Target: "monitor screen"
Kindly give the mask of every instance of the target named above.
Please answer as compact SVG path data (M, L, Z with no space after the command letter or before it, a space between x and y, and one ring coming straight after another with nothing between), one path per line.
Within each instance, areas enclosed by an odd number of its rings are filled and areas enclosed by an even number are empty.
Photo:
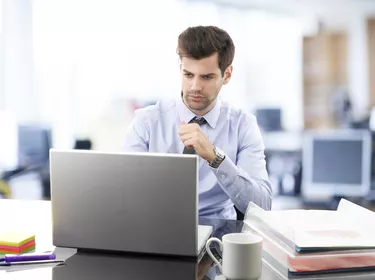
M264 131L270 131L268 132L277 131L281 131L282 129L282 113L280 108L258 108L255 113L259 127Z
M19 162L19 166L26 167L38 165L44 165L48 163L49 159L49 150L51 147L51 130L47 128L36 126L30 125L19 126L18 133L18 148Z
M363 141L360 139L356 140L332 139L325 140L317 139L313 143L313 166L312 181L316 183L343 184L360 185L362 182L362 159Z
M303 147L303 175L302 194L306 197L312 197L355 196L355 197L367 195L370 187L371 169L371 136L369 131L347 130L339 131L308 133L305 135Z

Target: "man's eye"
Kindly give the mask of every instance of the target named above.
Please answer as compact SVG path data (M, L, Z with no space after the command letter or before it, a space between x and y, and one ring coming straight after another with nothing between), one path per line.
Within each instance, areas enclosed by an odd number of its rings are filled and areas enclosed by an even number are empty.
M203 76L203 79L207 80L211 80L212 78L212 76Z
M184 74L186 77L190 77L188 78L192 77L192 74L190 73L186 73Z

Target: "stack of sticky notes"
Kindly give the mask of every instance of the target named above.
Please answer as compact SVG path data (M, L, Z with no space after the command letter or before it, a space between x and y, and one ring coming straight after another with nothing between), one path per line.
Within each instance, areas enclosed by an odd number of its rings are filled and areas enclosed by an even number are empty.
M0 254L21 254L29 252L35 250L35 234L25 233L27 232L13 231L9 231L0 234Z

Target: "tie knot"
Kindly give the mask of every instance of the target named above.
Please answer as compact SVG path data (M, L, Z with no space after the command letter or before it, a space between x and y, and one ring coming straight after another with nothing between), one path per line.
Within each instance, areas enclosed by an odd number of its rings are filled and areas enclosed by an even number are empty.
M196 123L201 126L202 125L208 122L203 118L199 118L195 117L188 123Z

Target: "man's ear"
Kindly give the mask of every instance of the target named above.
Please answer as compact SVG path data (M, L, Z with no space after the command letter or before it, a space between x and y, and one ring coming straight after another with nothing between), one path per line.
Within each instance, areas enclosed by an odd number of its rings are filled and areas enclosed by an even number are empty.
M223 83L224 85L228 83L232 75L233 67L231 64L225 71L224 74L224 78L223 76L224 81Z

